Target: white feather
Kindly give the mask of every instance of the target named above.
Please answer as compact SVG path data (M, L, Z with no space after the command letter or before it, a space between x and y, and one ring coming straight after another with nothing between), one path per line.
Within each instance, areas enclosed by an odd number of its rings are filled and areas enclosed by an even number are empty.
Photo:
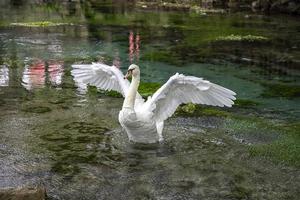
M164 121L174 113L179 105L183 103L188 103L190 102L200 104L212 105L221 107L226 106L230 107L235 103L231 100L235 100L234 95L237 95L232 91L216 84L211 83L201 78L190 76L185 76L181 74L175 74L159 89L153 95L145 104L144 109L149 110L154 114L154 118L159 122Z

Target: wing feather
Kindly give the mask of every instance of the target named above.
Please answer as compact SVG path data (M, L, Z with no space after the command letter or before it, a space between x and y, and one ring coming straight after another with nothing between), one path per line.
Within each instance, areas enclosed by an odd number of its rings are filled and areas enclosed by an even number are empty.
M114 66L110 66L100 63L91 63L93 64L85 65L72 65L72 68L71 73L74 78L75 82L79 87L85 88L88 86L86 85L91 85L95 86L100 89L107 90L112 90L116 91L120 93L125 97L128 90L130 84L128 80L122 78L124 77L124 76L120 70Z
M145 111L152 112L157 122L163 121L172 115L176 110L179 105L183 103L191 103L202 104L218 106L223 107L225 106L230 107L234 104L235 96L236 94L232 91L228 89L218 85L210 82L201 78L190 76L186 76L177 73L173 76L160 88L154 93L152 97L149 97L144 107Z

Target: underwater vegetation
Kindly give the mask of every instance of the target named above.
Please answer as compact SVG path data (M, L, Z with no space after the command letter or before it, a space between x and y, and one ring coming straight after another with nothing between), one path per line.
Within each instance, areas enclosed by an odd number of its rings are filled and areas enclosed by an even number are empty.
M266 87L262 95L264 97L270 98L271 97L278 97L293 98L300 97L300 87L299 85L281 84L277 83L279 84L262 84Z
M300 167L300 123L298 122L294 122L290 123L284 124L283 125L276 127L280 130L281 134L281 138L269 144L263 144L251 146L249 147L250 151L250 153L254 156L261 156L265 158L270 158L277 163L293 165L293 166Z
M12 23L9 25L14 26L30 27L45 27L58 26L67 25L71 25L73 24L65 23L58 23L47 21L40 21L36 22L28 22Z
M217 41L245 41L249 42L260 41L264 41L268 40L268 38L263 36L249 35L237 35L231 34L233 35L225 36L221 36L216 38Z

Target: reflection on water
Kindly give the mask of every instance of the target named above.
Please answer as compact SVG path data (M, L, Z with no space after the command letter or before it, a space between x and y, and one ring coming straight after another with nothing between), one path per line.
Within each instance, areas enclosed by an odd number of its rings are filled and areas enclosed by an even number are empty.
M139 59L140 43L140 36L137 32L136 36L133 31L130 31L129 36L129 59L130 63L134 63L134 62L138 63Z
M62 81L63 71L63 62L55 61L50 61L49 64L48 69L49 77L51 84L56 86L60 85Z
M34 60L32 64L28 65L25 66L22 78L22 84L27 90L31 90L35 88L41 88L45 86L48 82L48 80L51 85L57 86L61 84L63 72L63 66L62 62L56 61L51 61L47 62L40 60Z
M7 66L3 65L0 65L0 86L8 86L9 84L9 68L8 70Z

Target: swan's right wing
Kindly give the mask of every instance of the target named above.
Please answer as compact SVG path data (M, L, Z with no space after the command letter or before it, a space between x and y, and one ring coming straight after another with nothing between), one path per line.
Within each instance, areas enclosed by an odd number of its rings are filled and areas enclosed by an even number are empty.
M235 93L228 89L218 85L210 82L201 78L190 76L186 76L177 73L173 76L160 88L149 98L145 104L144 109L145 112L152 112L156 121L158 122L162 122L173 114L178 106L183 103L191 103L211 105L223 107L224 106L230 107L234 104L233 100L235 100Z
M90 85L95 86L99 89L111 91L112 90L116 91L120 93L125 97L129 88L130 82L126 79L124 79L124 75L123 74L118 68L114 66L110 66L100 63L94 63L90 64L86 64L72 65L72 68L71 73L74 78L76 85L80 87L81 88L86 89L87 85Z

